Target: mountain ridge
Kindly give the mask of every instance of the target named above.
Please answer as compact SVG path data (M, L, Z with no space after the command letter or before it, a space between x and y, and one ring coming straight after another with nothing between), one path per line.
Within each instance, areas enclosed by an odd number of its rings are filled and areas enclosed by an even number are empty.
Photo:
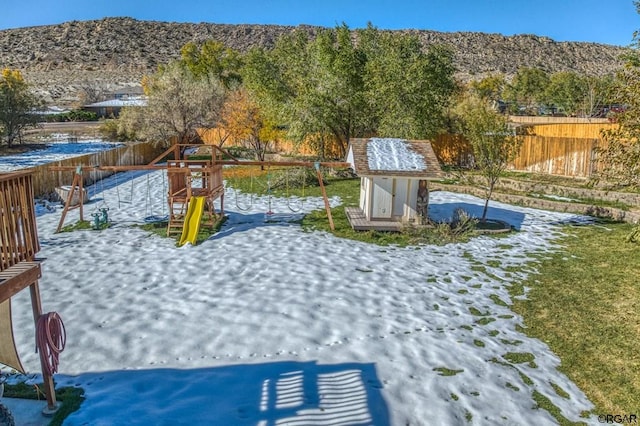
M324 28L307 25L290 26L259 24L182 23L158 21L144 21L126 17L84 21L69 21L60 24L0 30L0 67L20 69L37 92L44 96L49 103L69 103L77 99L77 93L85 85L97 85L109 91L139 85L143 75L154 72L159 65L179 57L180 48L189 41L200 43L209 39L215 39L234 49L244 52L255 46L272 48L279 36L295 31L305 31L311 36ZM424 47L434 44L449 45L453 48L458 77L465 82L492 73L502 73L511 78L521 66L541 68L548 72L570 71L599 76L613 73L621 67L620 55L628 48L591 42L557 42L548 37L529 34L506 36L496 33L464 32L441 32L430 30L407 29L403 30L380 30L416 35Z

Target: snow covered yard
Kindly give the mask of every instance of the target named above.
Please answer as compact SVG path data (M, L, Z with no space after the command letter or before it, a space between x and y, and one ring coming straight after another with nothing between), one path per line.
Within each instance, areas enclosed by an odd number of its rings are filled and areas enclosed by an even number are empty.
M116 189L108 182L102 183L103 193L92 192L95 205L106 203L114 226L106 230L53 234L61 213L39 208L38 224L44 262L41 286L44 311L59 311L67 327L68 341L56 379L58 386L77 385L86 389L86 402L65 421L69 425L155 424L304 425L556 424L549 412L535 407L534 392L547 396L569 420L596 423L594 419L580 419L580 412L593 408L582 392L558 370L559 360L544 343L517 331L522 319L510 311L508 287L532 272L531 255L553 249L556 223L577 218L570 215L509 206L492 202L489 216L507 221L521 231L504 238L480 237L463 244L401 248L377 246L338 238L319 232L303 232L297 224L284 221L266 224L267 198L255 199L251 212L238 212L227 197L229 219L218 234L198 246L175 247L174 242L131 227L151 214L162 214L165 188L162 171L135 175L134 200L118 207ZM482 210L482 199L438 191L432 195L430 214L446 218L460 205L478 215ZM13 302L16 331L33 329L28 294L19 295ZM40 368L30 333L16 332L26 369L36 371ZM275 199L271 208L276 212L288 212L285 199ZM305 201L305 211L323 207L322 199ZM120 176L121 194L131 186ZM78 219L76 209L69 214L68 222ZM94 207L89 203L85 208L87 217Z

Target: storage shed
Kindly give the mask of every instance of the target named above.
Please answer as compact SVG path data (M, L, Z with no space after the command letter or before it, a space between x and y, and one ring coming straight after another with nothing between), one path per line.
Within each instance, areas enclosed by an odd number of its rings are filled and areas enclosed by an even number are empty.
M408 140L393 138L370 138L368 139L351 139L348 147L346 160L361 179L359 204L359 208L347 208L347 215L353 228L357 230L367 230L371 229L391 231L398 231L407 223L423 223L428 216L428 180L443 178L443 173L429 141L423 140Z

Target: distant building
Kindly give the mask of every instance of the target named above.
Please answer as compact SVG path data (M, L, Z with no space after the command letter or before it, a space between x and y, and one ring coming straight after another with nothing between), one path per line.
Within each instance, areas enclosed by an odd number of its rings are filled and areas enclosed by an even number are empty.
M144 97L129 97L125 97L107 100L85 105L81 108L86 111L94 112L100 118L116 118L119 116L120 112L123 107L143 107L147 106L147 99Z

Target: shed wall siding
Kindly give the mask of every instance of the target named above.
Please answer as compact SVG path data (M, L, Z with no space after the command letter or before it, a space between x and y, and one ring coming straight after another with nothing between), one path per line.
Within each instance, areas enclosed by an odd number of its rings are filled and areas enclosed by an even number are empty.
M363 211L367 220L384 219L390 219L400 221L407 223L416 220L418 216L417 207L417 195L420 179L411 178L385 177L361 177L359 208Z
M417 194L419 183L419 179L411 179L410 182L409 191L407 201L407 210L405 216L404 215L405 220L409 220L417 218Z
M360 192L359 205L360 209L364 212L366 217L368 217L367 211L367 207L366 207L368 204L367 199L369 191L369 178L362 177L361 179Z

